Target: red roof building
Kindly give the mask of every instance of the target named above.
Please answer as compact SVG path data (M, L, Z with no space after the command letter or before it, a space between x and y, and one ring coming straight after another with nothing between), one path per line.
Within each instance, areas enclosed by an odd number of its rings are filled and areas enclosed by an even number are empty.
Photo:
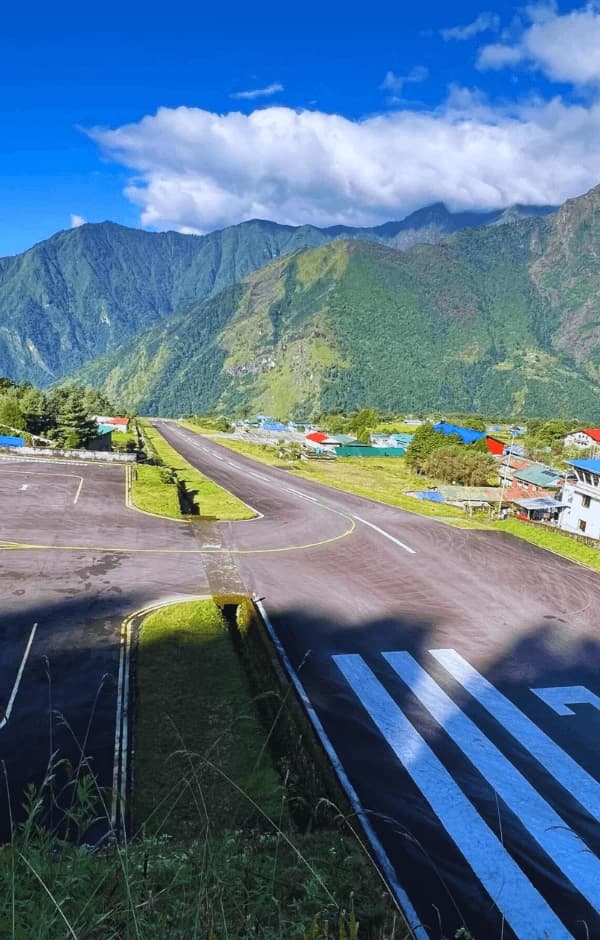
M502 456L507 446L505 442L493 437L488 436L486 438L486 444L488 452L496 456Z
M600 428L585 428L572 432L564 437L564 443L566 447L575 447L583 450L587 449L600 447Z
M98 425L110 426L116 430L125 432L128 430L129 422L129 418L125 417L107 416L94 415L93 417Z

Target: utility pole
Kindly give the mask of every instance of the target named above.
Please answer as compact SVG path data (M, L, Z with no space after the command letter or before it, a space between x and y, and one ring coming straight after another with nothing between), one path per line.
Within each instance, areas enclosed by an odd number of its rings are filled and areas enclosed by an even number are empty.
M506 484L506 474L501 476L501 488L498 506L497 517L499 520L501 517L502 505ZM512 454L512 448L516 434L514 428L510 429L511 436L508 454L507 472L510 472L510 465Z

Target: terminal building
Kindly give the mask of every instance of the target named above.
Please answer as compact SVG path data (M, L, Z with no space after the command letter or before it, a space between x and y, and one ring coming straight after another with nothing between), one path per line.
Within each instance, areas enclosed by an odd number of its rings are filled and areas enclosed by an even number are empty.
M566 479L563 489L562 502L564 508L560 515L560 527L566 531L594 539L600 539L600 458L594 458L568 461L576 475L576 481L571 478Z

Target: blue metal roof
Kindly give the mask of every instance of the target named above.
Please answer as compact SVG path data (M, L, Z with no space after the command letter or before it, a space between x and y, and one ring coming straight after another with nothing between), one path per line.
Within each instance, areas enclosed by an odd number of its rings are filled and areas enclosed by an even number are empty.
M458 435L464 444L470 444L486 437L486 433L472 429L454 425L446 422L440 422L434 426L434 430L442 433L445 435Z
M426 500L439 503L444 503L445 499L443 495L436 490L429 490L427 491L419 491L412 494L417 498L422 500Z
M25 445L25 439L19 436L0 435L0 446L5 446L20 447Z
M262 430L275 431L283 431L288 429L287 425L281 423L273 420L268 421L264 421L262 425Z
M593 473L600 474L600 458L594 458L592 459L578 459L566 461L572 466L578 469L586 470Z

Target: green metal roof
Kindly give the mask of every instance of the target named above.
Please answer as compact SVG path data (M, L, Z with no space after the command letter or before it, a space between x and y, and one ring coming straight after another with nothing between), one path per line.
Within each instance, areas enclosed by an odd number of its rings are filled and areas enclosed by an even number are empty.
M533 464L515 473L514 478L522 482L529 483L536 486L548 488L554 488L558 487L561 476L560 472L541 464Z

